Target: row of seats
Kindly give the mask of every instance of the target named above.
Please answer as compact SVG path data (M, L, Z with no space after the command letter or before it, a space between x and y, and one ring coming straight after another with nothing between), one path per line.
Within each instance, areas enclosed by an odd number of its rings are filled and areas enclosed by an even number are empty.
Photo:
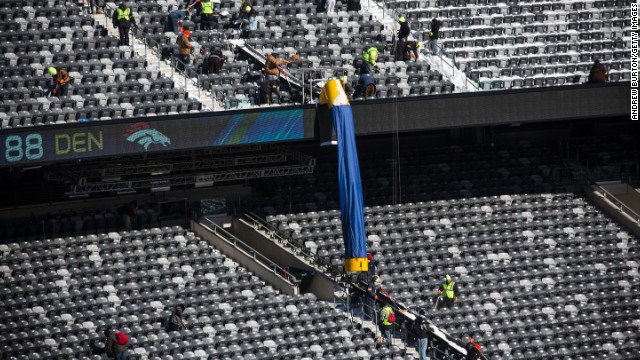
M0 294L0 329L0 350L3 358L92 358L96 345L104 342L102 332L106 327L118 327L129 335L130 358L138 359L155 358L237 358L254 359L308 357L355 359L375 352L379 358L386 357L413 359L404 350L375 343L373 331L350 324L345 314L311 295L282 295L193 234L176 226L137 231L41 240L0 245L0 268L5 275L0 281L7 291ZM167 332L163 326L178 303L187 306L184 315L191 328L182 332Z
M37 107L27 104L21 106L26 109L7 113L0 112L0 128L9 128L50 124L60 124L91 121L118 119L132 117L163 115L172 115L199 112L202 108L202 104L195 99L164 100L139 102L132 103L124 102L117 105L102 106L90 105L85 105L83 109L79 110L72 108L67 108L47 110L33 110ZM7 107L12 108L11 101L5 101ZM85 104L90 103L92 99L86 99Z
M594 359L606 355L613 358L632 359L640 347L635 324L640 317L637 304L640 250L636 239L584 198L571 192L521 193L505 195L514 181L501 182L502 175L516 175L523 187L537 175L541 186L553 186L557 166L564 166L548 147L522 142L490 149L482 147L431 147L407 149L400 160L403 187L401 203L378 203L392 192L387 166L392 160L371 150L359 153L363 186L365 225L368 251L373 254L376 271L382 278L382 285L392 296L412 309L425 309L434 320L456 338L471 333L479 339L489 359L546 359L551 358ZM335 159L328 159L327 167L319 156L314 174L303 177L269 181L268 196L253 199L253 212L266 214L266 223L321 265L343 267L344 247L335 177ZM572 147L582 150L581 159L597 158L594 162L604 164L634 156L636 152L632 138L627 135L601 139L591 146L590 138L573 140ZM461 290L459 303L445 313L431 310L436 289L447 273L453 276ZM463 181L473 191L485 196L450 196ZM409 204L407 200L407 182L415 186L417 200ZM501 195L489 196L480 183L502 190ZM611 278L618 280L619 297L610 295ZM434 189L432 180L442 179L443 183ZM450 194L435 195L442 189ZM531 351L530 345L536 343L536 350Z
M3 16L9 21L13 21L19 27L4 29L0 34L6 41L2 43L3 54L0 60L0 81L4 90L0 96L0 124L2 128L81 121L151 115L199 112L203 105L182 91L174 90L173 80L147 69L145 59L133 55L130 48L118 48L118 38L106 35L105 29L98 25L90 15L84 15L83 4L68 4L64 2L50 2L33 7L28 4L12 7L4 3L0 6ZM69 91L69 98L43 97L50 83L50 77L45 72L47 66L65 67L73 78ZM162 6L155 4L144 8L155 11L162 10Z
M486 89L512 89L532 87L554 86L570 84L576 84L584 82L588 76L588 73L579 73L568 75L563 75L562 73L550 75L534 75L530 77L521 78L504 76L497 79L487 75L492 71L485 70L483 71L469 71L468 75L470 79L478 80L481 88ZM609 74L610 81L627 81L631 80L631 73L627 69L619 72L613 70ZM534 68L532 69L525 69L535 72L541 72L540 68ZM502 69L502 72L506 72L512 69Z
M438 7L420 2L392 1L390 6L406 16L416 34L427 40L432 18L438 18L443 24L440 32L441 46L448 55L453 57L470 79L480 83L481 88L490 89L551 86L575 83L570 77L558 76L548 76L535 79L511 77L501 73L511 67L506 62L532 58L539 63L592 62L596 59L628 61L630 54L626 51L630 37L627 33L630 23L629 9L622 1L605 6L592 6L593 2L549 3L539 4L519 1L507 3L487 2L470 8L461 7L458 1L452 1ZM582 82L586 80L585 72L573 71L570 75ZM612 77L610 81L624 81L629 77L623 73ZM480 71L468 71L467 63ZM551 75L555 75L554 68L547 68ZM547 56L542 54L558 54L558 56ZM482 67L481 62L492 65ZM488 76L479 72L484 71Z
M463 56L473 64L480 64L472 59L498 60L486 52L481 55L460 45L459 41L444 42L448 39L467 39L479 36L494 36L498 33L517 44L519 34L537 36L546 35L545 44L550 45L556 42L550 36L575 40L589 35L594 52L582 54L584 61L607 57L625 59L631 56L626 52L616 54L614 49L622 49L620 40L627 36L625 30L629 25L630 14L625 1L598 4L590 2L547 4L520 2L500 4L494 1L473 1L473 9L459 5L470 1L390 1L387 5L406 16L416 33L424 38L431 18L437 17L445 23L441 33L446 51L457 57ZM283 48L296 48L311 62L297 65L300 70L320 66L341 67L355 75L358 64L350 64L351 59L360 57L361 49L352 46L348 51L336 50L355 43L364 46L391 40L392 30L386 29L365 12L344 12L345 2L339 2L336 16L316 12L317 5L310 1L284 2L267 1L254 4L258 14L259 29L247 34L248 38L260 45L260 49L264 54ZM18 41L15 47L7 45L6 54L16 54L5 59L21 69L30 64L52 62L76 63L84 60L109 58L115 61L122 56L119 51L101 50L111 48L115 39L102 41L101 31L79 6L65 6L59 2L50 2L43 6L24 5L16 8L3 6L1 15L6 21L4 35ZM178 4L172 1L147 2L135 1L131 5L139 20L142 30L151 39L163 39L161 43L173 45L174 37L165 34L162 24L168 11L175 9ZM379 98L430 94L457 90L443 80L438 84L406 86L406 78L400 77L400 90L380 88L377 94ZM571 83L567 77L548 76L543 79L505 79L506 84L488 82L487 88L503 88L557 85ZM232 31L222 31L222 20L213 31L199 31L195 22L187 22L188 26L194 28L193 37L199 45L213 40L222 45L226 41L223 32L230 38L238 38L240 34ZM77 39L71 41L72 53L66 52L62 45L54 45L53 52L47 44L24 45L20 43L62 38ZM147 105L143 110L114 114L103 112L103 117L165 113L164 109ZM4 116L4 125L41 122L15 119L26 115L13 112ZM478 72L472 71L468 76L473 80L487 82L480 66ZM232 94L227 91L216 91L216 96L247 96L245 89ZM279 101L290 101L298 98L286 88ZM225 1L220 7L235 12L238 7L233 2ZM612 76L613 81L628 79L627 72ZM392 58L387 48L379 61L386 62ZM145 65L124 63L123 68L140 68ZM78 68L79 72L96 72L97 68ZM253 92L259 85L255 82L247 82ZM322 47L336 46L326 55ZM505 77L498 72L488 79ZM399 70L393 69L387 74L395 76ZM230 56L227 62L234 63L236 57ZM191 77L197 78L197 71L191 71ZM7 72L18 76L25 75L22 69L19 74ZM532 47L526 47L523 51L530 52ZM28 52L37 48L38 54ZM500 64L498 70L507 67Z
M539 328L548 324L548 315L562 323L562 333L570 333L584 324L584 318L573 314L582 314L596 326L589 335L615 342L616 334L624 334L619 356L638 349L640 343L632 325L603 330L612 317L620 320L640 317L630 289L640 281L637 271L640 248L635 241L582 199L566 194L556 197L552 194L543 196L528 196L523 199L507 196L471 200L470 204L477 203L462 217L447 219L458 213L457 208L450 208L447 212L435 211L452 205L444 201L421 204L407 204L366 210L368 242L384 287L397 299L417 308L431 307L431 294L424 289L436 289L444 272L453 273L462 288L460 308L447 313L441 323L452 333L461 336L469 331L482 334L488 356L499 358L516 358L537 359L539 355L529 354L518 346L504 346L500 344L529 342L539 338ZM319 262L341 265L343 252L340 222L335 212L271 216L267 221L295 243L318 256ZM478 216L491 211L495 219L495 230L487 226L485 231L505 230L520 238L529 238L513 248L488 236L484 242L479 237L461 238L469 229L464 220L469 224L480 221L486 226L493 222ZM529 220L522 223L522 230L515 230L495 208L512 208L510 214L532 219L543 216L539 226L556 226L556 234L530 232ZM410 224L411 213L398 212L399 208L408 211L429 210L436 215L431 222L440 225L428 230L417 222ZM570 337L563 339L555 334L548 337L546 348L550 352L581 344L582 340ZM612 275L628 284L616 302L608 302L607 288ZM565 296L543 301L531 299L547 295L557 287L562 287ZM382 220L406 223L401 233L380 225ZM418 229L417 236L429 239L429 243L416 243L416 237L405 240L411 229ZM524 249L529 249L537 238L541 251L534 251L518 259ZM495 314L501 310L513 313L502 324ZM583 353L574 349L573 355L597 354L594 348ZM575 251L579 244L587 244L583 252ZM593 229L594 217L603 224ZM498 340L491 332L502 332ZM601 237L600 232L610 233L610 237ZM621 248L628 249L622 255L617 251ZM537 261L539 265L532 266L529 261ZM306 231L309 236L299 239ZM448 221L442 227L442 218Z
M258 11L258 30L246 32L246 41L264 54L289 50L287 57L296 52L300 53L304 60L290 67L295 76L302 78L311 68L320 66L342 68L349 73L357 75L359 64L352 64L352 59L360 59L363 46L375 38L383 28L382 24L372 20L365 12L343 12L337 7L337 15L329 15L315 11L317 5L310 2L300 2L300 4L285 6L273 3L255 4L254 8ZM192 31L192 38L204 47L213 42L215 48L221 39L219 34L225 32L227 38L236 38L240 34L227 30L223 30L224 23L220 20L213 31L199 31L197 22L188 22L187 26L197 31ZM214 90L217 98L234 96L238 98L249 95L250 99L260 83L241 77L240 81L244 86L231 93L232 89L219 88ZM158 34L158 22L163 20L149 13L144 31L157 43L172 45L171 34ZM453 84L443 82L431 85L413 89L413 95L455 91ZM408 96L411 92L409 86L402 86L401 90L380 88L377 97ZM380 55L379 62L393 61L393 56L389 54L391 47L390 43L387 52ZM285 88L286 93L284 98L299 99L294 93ZM211 81L199 80L204 88L212 86ZM354 39L347 39L346 34L354 35ZM197 71L191 71L192 76L196 77ZM395 69L388 72L394 76ZM400 78L401 83L406 82L405 78ZM295 17L286 15L295 13ZM252 63L252 67L259 67ZM283 100L281 95L279 101Z

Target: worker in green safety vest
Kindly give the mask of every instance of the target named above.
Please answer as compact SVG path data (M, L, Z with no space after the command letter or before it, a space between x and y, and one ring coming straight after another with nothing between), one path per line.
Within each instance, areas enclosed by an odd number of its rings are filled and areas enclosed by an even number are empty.
M442 295L443 305L445 308L449 308L453 307L454 303L458 301L458 297L459 293L457 285L452 279L450 275L447 274L445 277L445 281L443 282L438 290L438 295Z
M378 48L374 46L370 46L363 54L363 58L366 63L370 63L374 67L378 58L379 52Z
M129 31L132 25L136 26L135 20L130 7L129 8L123 0L115 10L112 17L113 26L119 30L119 46L129 46Z
M386 341L388 346L392 345L393 326L395 322L395 314L393 308L388 304L387 304L381 308L379 312L378 321L379 326L380 330L384 337Z

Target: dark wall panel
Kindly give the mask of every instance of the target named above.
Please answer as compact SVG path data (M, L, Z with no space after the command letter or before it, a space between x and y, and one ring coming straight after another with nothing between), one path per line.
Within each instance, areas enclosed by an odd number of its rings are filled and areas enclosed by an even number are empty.
M357 133L361 135L394 131L395 127L400 131L449 128L516 123L563 120L569 119L617 116L630 114L630 84L616 83L599 86L583 85L513 91L490 91L478 93L468 93L382 101L374 100L354 102L353 107Z

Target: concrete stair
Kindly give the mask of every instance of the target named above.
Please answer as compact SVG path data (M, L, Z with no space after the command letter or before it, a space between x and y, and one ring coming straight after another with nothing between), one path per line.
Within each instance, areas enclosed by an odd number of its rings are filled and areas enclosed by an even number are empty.
M339 284L337 284L334 290L334 294L336 301L335 307L340 310L350 314L352 322L361 324L361 326L369 329L378 336L382 336L378 327L373 321L369 320L360 307L352 307L351 309L347 309L346 304L346 299L347 295L343 287ZM393 345L404 350L415 359L419 359L419 354L417 350L414 346L407 346L406 342L401 338L399 338L397 332L396 333L392 340Z
M134 36L130 41L132 50L134 54L145 58L148 69L158 70L164 76L173 80L176 88L184 91L189 97L197 99L203 106L203 111L219 111L224 109L221 103L213 99L211 92L201 88L196 84L195 79L189 78L184 76L178 71L171 66L169 61L161 61L158 51L149 47L146 47L142 39ZM109 35L119 37L118 30L111 25L110 19L104 14L91 14L97 24L104 26L107 30Z
M414 40L420 40L424 43L420 57L420 59L430 64L432 70L437 70L442 74L444 78L455 84L455 92L465 92L478 91L477 85L472 81L467 79L465 73L454 66L452 66L453 60L447 57L439 56L433 56L427 53L426 48L428 45L428 40L414 38ZM372 15L374 19L383 24L386 30L382 31L390 38L399 30L399 25L396 18L402 14L384 8L382 3L375 1L369 0L365 2L361 1L362 9Z

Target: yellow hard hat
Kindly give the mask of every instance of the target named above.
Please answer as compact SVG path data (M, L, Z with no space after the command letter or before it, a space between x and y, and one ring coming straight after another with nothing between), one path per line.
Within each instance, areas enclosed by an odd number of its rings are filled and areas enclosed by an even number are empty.
M398 19L399 24L400 23L404 23L406 20L404 16L400 16Z
M447 274L445 277L445 278L447 282L451 282L451 279L450 275Z
M57 75L57 69L54 67L48 67L47 71L49 75L53 76Z
M251 10L251 6L248 6L248 4L245 8L245 12L250 12Z

